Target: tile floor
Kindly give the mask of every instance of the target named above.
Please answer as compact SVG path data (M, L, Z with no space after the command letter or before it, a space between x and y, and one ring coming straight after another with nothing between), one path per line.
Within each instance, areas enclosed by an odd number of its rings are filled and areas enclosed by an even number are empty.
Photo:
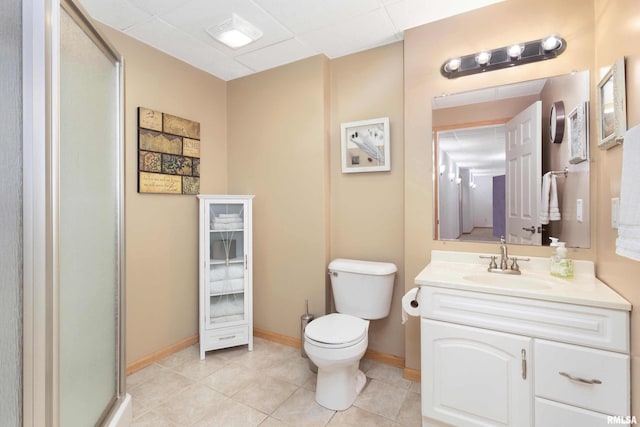
M368 379L367 384L351 408L336 412L322 407L315 402L316 375L308 369L308 359L301 357L299 349L256 338L253 352L249 352L246 346L208 352L205 360L200 362L197 344L174 354L127 377L127 390L133 398L133 426L165 427L207 427L211 426L232 427L267 427L290 426L302 427L343 426L392 426L421 426L419 383L403 379L401 369L364 359L360 364Z

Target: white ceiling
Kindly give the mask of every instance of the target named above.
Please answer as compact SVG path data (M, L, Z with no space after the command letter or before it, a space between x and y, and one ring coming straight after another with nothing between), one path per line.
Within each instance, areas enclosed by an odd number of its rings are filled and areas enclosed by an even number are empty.
M319 54L334 58L403 40L403 30L504 0L233 0L78 0L92 17L145 43L224 80L230 80ZM259 28L264 34L262 38L244 47L234 50L223 45L212 38L205 30L231 17L231 13L235 13Z
M505 152L505 124L471 128L457 129L438 133L438 148L440 152L446 152L450 160L456 163L460 169L469 169L474 176L481 176L485 175L494 176L505 174L506 157Z

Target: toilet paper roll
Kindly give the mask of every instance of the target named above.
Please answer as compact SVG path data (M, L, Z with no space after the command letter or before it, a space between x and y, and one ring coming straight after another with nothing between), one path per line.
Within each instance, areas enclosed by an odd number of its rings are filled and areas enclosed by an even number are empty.
M420 316L420 311L419 298L417 301L416 299L418 296L419 288L412 288L403 296L402 301L402 324L405 324L407 321L409 316ZM414 307L410 303L415 300L418 302L418 306Z

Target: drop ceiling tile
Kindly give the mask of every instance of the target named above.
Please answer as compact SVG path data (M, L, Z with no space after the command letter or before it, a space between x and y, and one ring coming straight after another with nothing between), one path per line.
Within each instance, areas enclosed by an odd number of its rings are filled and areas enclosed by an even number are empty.
M396 28L403 31L426 23L436 21L452 15L463 13L471 10L480 8L494 3L498 3L505 0L451 0L435 2L430 2L423 0L405 0L386 4L385 7Z
M236 56L292 38L292 34L277 21L249 0L193 0L177 10L161 15L162 19L174 26L188 33L197 39L216 48L227 55ZM231 17L231 13L235 13L255 26L263 32L263 37L244 47L237 49L228 48L211 37L205 30L218 24Z
M377 0L324 0L320 1L298 0L254 0L254 2L270 13L274 17L291 31L295 33L306 33L320 28L329 26L353 16L361 15L374 10L380 8L382 4Z
M318 54L319 52L309 47L295 39L290 39L283 42L272 45L265 48L242 55L236 57L236 60L257 71L265 70L289 63Z
M387 15L383 9L376 10L359 16L352 17L345 21L300 35L298 38L317 50L324 53L330 58L334 58L401 40L401 36L397 34Z
M93 18L112 27L122 31L134 25L152 18L150 14L134 6L126 0L82 0L81 4Z
M231 69L230 75L234 75L238 73L238 69L245 70L250 72L251 70L239 64L235 61L214 48L198 40L178 29L157 18L155 18L150 21L136 26L126 31L127 34L164 52L181 60L191 64L198 68L207 70L216 69L222 70L227 67Z
M147 12L154 15L157 15L168 12L182 6L190 0L127 0L132 4L138 8Z

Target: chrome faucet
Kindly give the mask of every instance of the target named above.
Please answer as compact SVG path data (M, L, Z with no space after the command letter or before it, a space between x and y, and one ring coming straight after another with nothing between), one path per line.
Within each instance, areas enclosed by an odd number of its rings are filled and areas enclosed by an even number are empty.
M504 236L501 236L500 243L500 269L505 270L507 269L509 257L508 256L508 251L506 243Z
M497 256L487 256L481 255L479 258L490 259L490 263L488 269L489 272L506 274L521 274L520 268L517 261L529 261L529 258L525 258L509 257L507 245L504 236L501 236L500 243L500 265L496 264ZM509 266L509 261L512 264Z

